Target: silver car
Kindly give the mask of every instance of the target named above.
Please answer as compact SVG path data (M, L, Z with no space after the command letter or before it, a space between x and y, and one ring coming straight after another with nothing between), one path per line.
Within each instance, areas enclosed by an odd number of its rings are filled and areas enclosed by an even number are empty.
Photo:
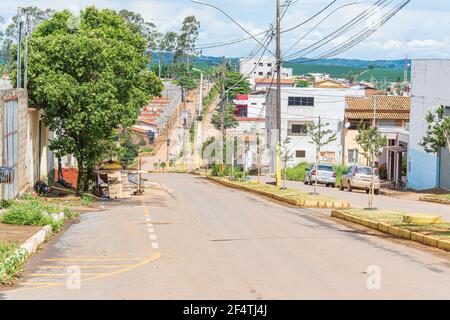
M371 167L363 166L357 166L355 165L350 167L348 171L342 176L340 187L340 191L346 189L351 192L354 189L360 189L365 190L367 194L370 192L372 177L372 173L373 171ZM374 193L377 194L379 193L380 185L380 179L375 168L375 174L373 175L374 187Z
M327 187L330 186L334 187L336 183L336 174L332 166L328 164L319 164L318 166L318 170L316 170L316 166L314 164L311 168L306 170L304 181L305 184L313 185L315 182L316 176L317 174L317 183L325 184Z

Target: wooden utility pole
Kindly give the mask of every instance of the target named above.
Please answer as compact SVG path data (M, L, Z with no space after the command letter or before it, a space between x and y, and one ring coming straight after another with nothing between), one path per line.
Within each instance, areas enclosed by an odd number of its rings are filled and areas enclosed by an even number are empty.
M280 15L280 0L276 0L276 70L277 74L276 89L276 127L277 131L276 162L276 186L281 188L281 50Z

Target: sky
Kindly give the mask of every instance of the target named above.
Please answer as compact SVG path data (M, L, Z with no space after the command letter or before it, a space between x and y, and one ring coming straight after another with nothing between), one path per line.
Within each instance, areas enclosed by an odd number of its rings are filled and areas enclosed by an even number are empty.
M345 58L375 60L380 59L403 59L406 54L412 59L450 59L450 0L411 0L410 3L374 33L356 46L336 56ZM43 8L51 8L56 10L69 9L76 12L92 4L100 8L125 9L140 13L145 19L154 23L161 32L178 31L184 16L195 15L201 24L197 46L242 38L247 33L216 9L185 0L16 0L0 0L0 14L4 19L2 29L8 24L19 6L37 6ZM373 5L376 0L336 0L333 5L320 15L306 24L291 31L283 33L281 43L283 56L287 57L330 34ZM221 8L251 34L255 34L268 30L275 17L275 0L202 0ZM291 4L282 20L282 29L288 29L313 16L333 0L291 0ZM403 0L388 0L388 6L381 10L376 10L370 19L364 19L354 28L336 38L320 49L307 55L307 57L313 57L347 40L358 31L371 26L389 9ZM246 56L259 44L253 39L233 45L202 50L202 54L212 56L241 57ZM273 42L268 49L274 53ZM323 20L329 13L332 13L327 19ZM292 57L302 57L300 53ZM323 22L313 29L322 19ZM303 39L294 46L298 39ZM348 6L340 7L350 2Z

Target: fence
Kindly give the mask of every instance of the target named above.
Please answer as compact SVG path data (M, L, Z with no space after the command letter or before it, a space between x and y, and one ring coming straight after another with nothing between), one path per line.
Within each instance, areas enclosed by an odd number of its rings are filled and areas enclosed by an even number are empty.
M13 99L6 100L3 109L3 149L2 166L0 172L0 177L2 185L2 195L3 199L11 199L16 197L18 193L18 121L19 117L18 110L18 98L11 98Z

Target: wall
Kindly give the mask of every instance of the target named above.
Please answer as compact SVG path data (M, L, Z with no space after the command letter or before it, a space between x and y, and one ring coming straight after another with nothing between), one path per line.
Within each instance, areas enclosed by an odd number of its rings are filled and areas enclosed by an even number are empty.
M264 55L261 59L257 58L253 59L240 58L240 72L241 74L253 79L258 78L271 78L275 72L276 65L275 64L275 59ZM281 74L282 78L291 78L293 74L293 68L281 68Z
M426 131L426 123L424 119L426 113L434 107L440 105L450 105L450 92L449 88L450 80L450 60L413 60L412 65L411 91L412 97L411 104L410 135L410 140L408 152L408 187L415 190L424 190L437 187L439 186L439 159L437 155L426 153L419 144ZM450 170L446 164L443 169ZM450 189L450 186L443 186L446 187ZM443 152L448 153L445 149Z
M287 135L289 124L294 122L317 123L320 115L322 126L329 122L329 126L323 128L337 131L337 140L323 147L321 151L334 153L335 157L335 162L340 163L342 155L342 128L346 106L345 99L346 96L364 96L364 90L344 89L314 88L281 88L281 111L282 115L281 128L282 141ZM311 162L315 162L315 145L311 144L309 136L290 136L291 140L289 148L294 154L294 159L287 165L292 166L304 161ZM267 99L266 118L266 124L268 131L268 140L275 139L269 130L276 127L275 119L275 104L276 90L271 90ZM288 96L309 97L314 97L314 106L288 106ZM302 150L306 151L306 158L295 158L295 150Z

